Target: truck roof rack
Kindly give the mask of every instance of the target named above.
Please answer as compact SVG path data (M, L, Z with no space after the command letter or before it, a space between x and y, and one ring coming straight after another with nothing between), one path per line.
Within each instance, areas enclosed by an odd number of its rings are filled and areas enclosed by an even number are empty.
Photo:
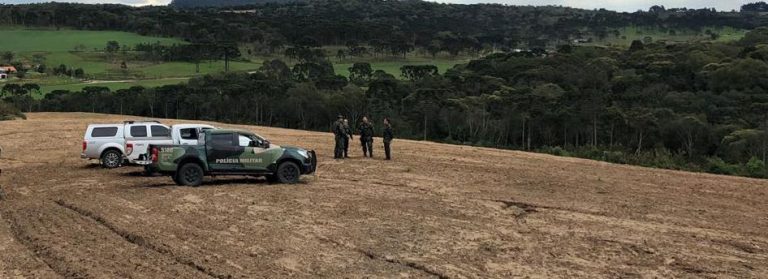
M155 120L126 120L128 121L124 121L124 124L144 123L160 123L159 121Z

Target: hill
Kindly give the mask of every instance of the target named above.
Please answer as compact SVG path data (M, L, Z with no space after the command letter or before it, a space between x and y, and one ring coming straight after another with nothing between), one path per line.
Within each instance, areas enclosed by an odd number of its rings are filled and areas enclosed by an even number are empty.
M160 61L147 59L145 53L135 50L138 44L150 44L164 46L182 45L188 42L173 38L140 35L135 33L116 31L101 31L39 28L35 29L12 27L2 27L0 31L0 37L9 40L0 47L0 51L12 53L11 64L24 65L17 68L27 68L27 73L23 79L12 78L4 82L21 83L34 83L40 85L42 95L55 90L79 90L88 86L103 86L115 90L137 85L148 87L185 82L190 77L202 74L217 73L224 69L223 61L212 61L200 66L200 72L196 73L194 63L180 61ZM260 60L254 62L232 62L231 70L256 70L260 65ZM62 66L70 70L83 69L83 76L72 78L71 74L53 71ZM104 49L109 41L117 42L121 49L111 54ZM126 62L126 69L121 68L121 62ZM4 81L0 81L1 88ZM0 61L1 64L9 61Z
M318 176L304 178L300 185L270 185L257 178L211 178L200 188L176 187L169 177L142 177L139 168L104 169L78 158L82 134L87 123L120 121L137 117L80 113L31 113L26 121L3 122L0 126L0 144L4 149L0 163L0 240L0 277L124 277L127 273L137 277L215 278L372 277L508 278L521 276L598 278L613 277L726 277L759 278L768 276L768 221L765 217L768 181L744 178L651 169L521 152L401 140L394 141L395 162L381 161L380 139L376 139L376 159L363 159L354 147L351 160L335 161L331 159L332 138L330 134L252 126L214 125L248 129L264 135L273 142L315 149L321 154Z
M271 3L292 3L303 2L306 0L172 0L169 6L184 8L203 7L227 7L238 6L255 5Z
M277 4L255 4L235 9L231 8L181 9L177 7L147 7L137 8L125 6L45 3L30 5L0 5L0 25L23 25L29 27L69 27L78 29L131 31L140 34L176 37L193 42L223 41L250 44L262 52L272 52L286 46L306 43L324 45L347 45L362 44L373 54L410 52L418 48L431 52L460 53L474 53L485 50L545 47L551 48L581 40L605 41L609 39L622 39L622 29L634 26L656 29L655 33L665 37L687 32L702 40L716 39L720 28L751 29L766 25L766 18L747 13L719 12L708 9L663 9L646 12L624 13L602 10L587 10L555 6L534 7L491 4L463 5L438 3L426 1L324 0L305 2L282 1ZM66 14L70 16L50 19L50 14Z
M13 57L10 64L25 65L28 74L22 79L12 78L8 81L0 81L0 88L6 83L35 83L41 86L40 94L36 94L35 98L41 98L46 94L56 90L79 91L86 87L93 86L106 87L113 91L138 86L151 87L176 84L187 81L191 77L222 72L224 68L224 62L217 59L201 63L197 73L195 63L187 61L168 61L163 56L156 60L145 51L136 50L138 44L150 44L168 47L189 44L181 39L152 36L145 36L134 33L118 31L102 31L38 28L0 27L0 36L9 41L0 47L0 52L10 52ZM443 72L457 64L468 61L467 56L433 56L412 54L405 58L376 57L333 59L335 72L344 76L349 76L348 70L354 62L370 61L373 70L382 70L396 76L400 76L400 67L404 65L434 64ZM285 57L274 55L259 55L253 54L230 63L230 71L255 71L262 66L262 61ZM65 73L53 73L54 69L62 65L71 70L82 69L85 76L73 78ZM106 53L105 48L108 41L116 41L121 48L113 54ZM331 54L339 48L328 47L323 50ZM44 65L43 73L38 72L40 64ZM127 69L122 69L120 64L125 61ZM243 46L243 53L247 53L249 47ZM0 60L0 64L8 62Z

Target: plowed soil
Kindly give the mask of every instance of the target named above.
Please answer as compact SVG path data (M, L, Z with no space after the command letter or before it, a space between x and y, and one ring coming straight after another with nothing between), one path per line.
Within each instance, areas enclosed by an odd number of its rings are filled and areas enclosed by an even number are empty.
M393 142L394 161L382 161L381 139L375 139L375 159L362 158L357 144L353 144L351 160L332 160L332 138L330 134L262 127L213 124L222 127L238 127L257 132L277 144L298 146L319 151L319 172L296 185L270 184L261 179L241 177L209 177L200 188L176 186L168 176L143 177L139 167L125 167L109 170L79 158L83 133L88 123L120 122L134 117L78 113L32 113L27 120L0 122L0 145L4 150L0 159L0 278L48 278L71 277L104 278L283 278L287 277L376 278L516 278L651 278L768 278L768 181L744 178L651 169L521 152L401 140ZM196 122L166 120L167 124Z

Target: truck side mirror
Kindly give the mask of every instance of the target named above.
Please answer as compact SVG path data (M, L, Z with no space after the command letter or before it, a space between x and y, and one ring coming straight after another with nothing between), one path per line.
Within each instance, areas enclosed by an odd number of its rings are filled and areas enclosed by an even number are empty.
M264 140L263 145L264 148L266 149L270 148L270 142L268 140Z

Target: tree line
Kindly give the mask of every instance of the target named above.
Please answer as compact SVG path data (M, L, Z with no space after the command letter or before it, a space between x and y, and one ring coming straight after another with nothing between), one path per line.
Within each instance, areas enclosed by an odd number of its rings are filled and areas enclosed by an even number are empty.
M419 48L434 54L442 52L455 55L459 53L476 53L480 50L508 50L517 48L552 47L579 39L621 36L620 30L628 26L643 26L671 32L680 29L717 33L713 26L751 29L768 24L767 19L750 11L760 8L747 7L748 12L719 12L712 9L667 9L657 5L646 11L623 13L604 10L586 10L553 6L541 7L488 4L466 5L444 4L423 1L347 0L320 0L316 1L292 1L233 7L179 8L175 6L134 7L107 4L95 5L64 3L53 3L14 5L0 5L0 24L36 27L69 28L88 30L117 30L149 35L181 38L190 42L208 43L215 42L234 42L258 51L271 52L283 51L286 46L301 45L301 41L309 38L321 45L349 45L349 54L390 55L401 55Z
M628 49L592 47L563 47L553 55L537 55L512 52L489 55L438 74L433 65L403 66L400 78L371 68L368 63L356 63L350 67L350 78L335 74L326 57L313 56L291 66L279 60L266 61L258 72L209 75L190 80L188 84L170 85L154 88L135 87L112 92L106 87L88 87L79 92L55 91L38 101L22 98L24 90L4 99L24 111L79 111L219 121L327 131L338 112L346 115L356 124L363 115L378 119L389 116L401 137L454 143L537 151L639 165L761 177L766 176L765 163L768 149L768 28L757 28L739 41L730 43L644 43L637 41Z
M305 0L174 0L168 5L176 7L219 7L242 6L252 5L256 4L275 3L286 3L303 1Z

